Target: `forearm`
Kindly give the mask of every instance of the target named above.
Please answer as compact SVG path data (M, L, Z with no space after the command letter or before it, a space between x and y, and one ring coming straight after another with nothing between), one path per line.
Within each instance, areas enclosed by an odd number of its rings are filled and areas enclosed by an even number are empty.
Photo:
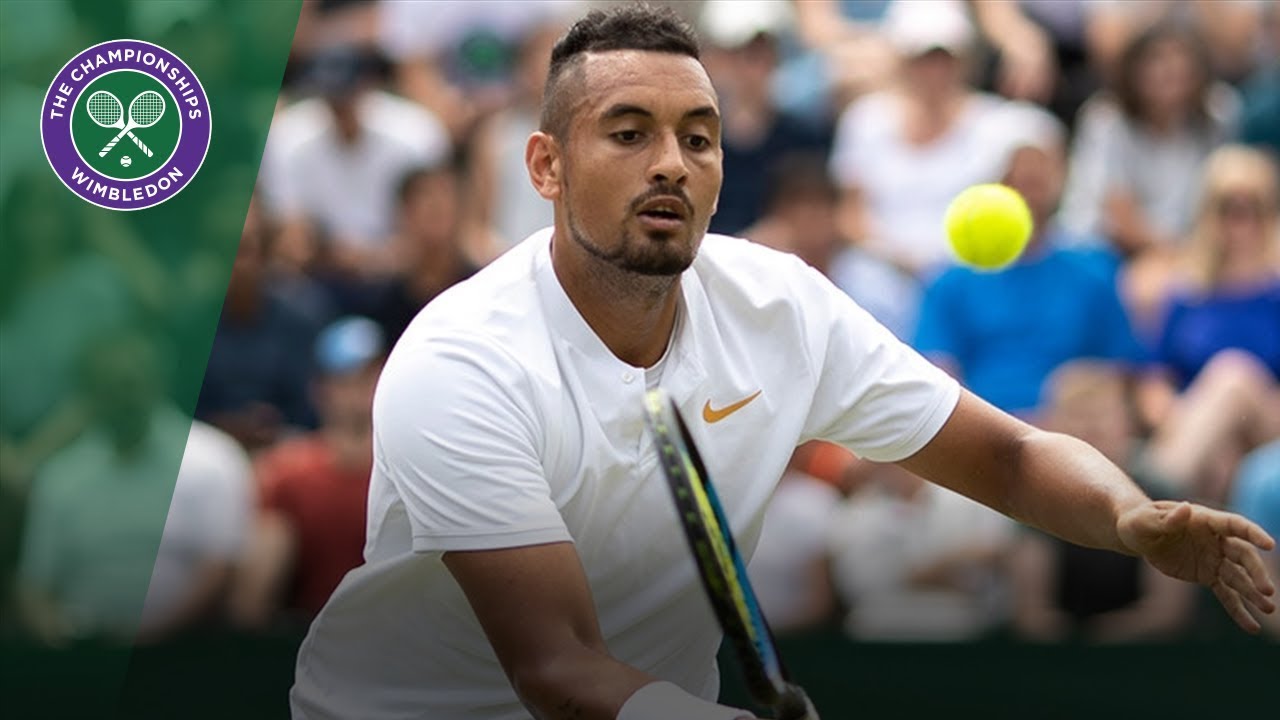
M1117 521L1123 512L1150 500L1123 472L1087 443L1063 434L1034 431L1017 440L1008 469L1007 507L1001 509L1011 517L1075 544L1132 554L1117 534Z

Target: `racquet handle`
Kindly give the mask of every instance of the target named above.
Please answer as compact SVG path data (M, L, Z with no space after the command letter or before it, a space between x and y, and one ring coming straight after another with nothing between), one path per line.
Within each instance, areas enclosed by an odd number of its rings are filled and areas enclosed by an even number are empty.
M128 131L124 130L118 134L100 151L99 156L104 158Z
M149 157L153 157L153 153L132 131L128 131L128 135L133 142Z
M783 691L779 696L773 707L776 720L820 720L818 713L805 692L798 686L788 683Z

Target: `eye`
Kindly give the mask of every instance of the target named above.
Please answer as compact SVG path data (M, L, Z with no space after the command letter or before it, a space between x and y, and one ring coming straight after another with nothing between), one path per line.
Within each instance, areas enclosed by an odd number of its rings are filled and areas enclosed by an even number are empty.
M686 141L690 148L696 150L705 150L711 148L711 142L709 138L701 135L691 135L686 138Z
M642 136L639 130L624 130L613 133L611 136L622 144L632 144L639 141Z

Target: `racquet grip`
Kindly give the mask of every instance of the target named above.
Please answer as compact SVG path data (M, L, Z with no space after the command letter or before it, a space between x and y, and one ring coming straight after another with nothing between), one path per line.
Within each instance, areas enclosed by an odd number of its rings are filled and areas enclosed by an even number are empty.
M130 130L128 134L132 141L149 157L153 157L153 152Z
M779 696L773 707L776 720L821 720L816 710L804 691L798 686L791 684L787 684L785 689Z
M116 136L100 151L99 156L101 157L105 157L124 135L126 133L122 132Z

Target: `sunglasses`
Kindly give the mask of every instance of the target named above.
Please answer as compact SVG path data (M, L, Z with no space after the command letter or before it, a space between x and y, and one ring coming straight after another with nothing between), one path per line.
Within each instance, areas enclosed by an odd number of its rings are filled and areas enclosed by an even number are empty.
M1218 198L1216 205L1216 211L1220 219L1236 219L1259 220L1267 214L1269 209L1259 197L1240 194L1230 194Z

